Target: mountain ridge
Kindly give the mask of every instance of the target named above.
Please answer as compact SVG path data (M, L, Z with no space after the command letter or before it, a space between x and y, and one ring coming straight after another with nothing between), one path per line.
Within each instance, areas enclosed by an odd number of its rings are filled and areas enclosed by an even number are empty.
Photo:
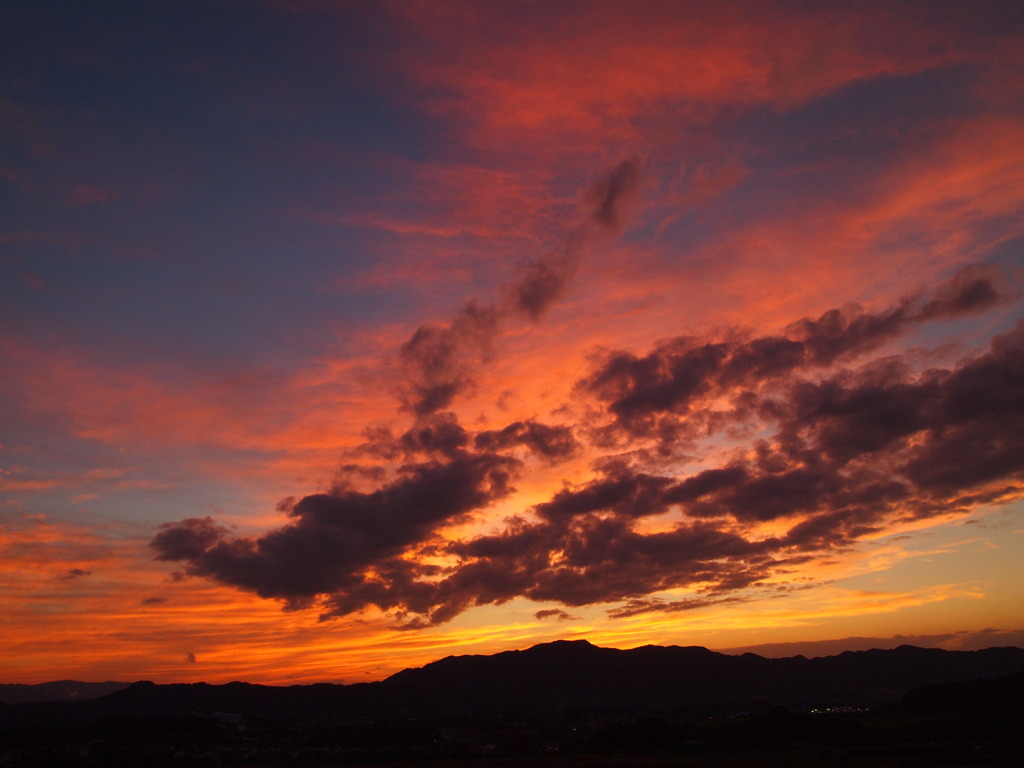
M769 659L755 654L727 655L698 646L642 646L627 650L599 647L585 640L561 640L489 655L453 655L395 673L381 681L367 683L270 686L236 681L224 684L192 683L160 684L142 680L91 699L7 702L4 711L22 711L28 705L71 716L147 713L165 715L223 711L275 715L321 712L353 713L396 708L404 710L599 707L644 708L725 706L755 700L787 705L892 701L913 688L941 683L995 678L1024 671L1024 648L998 647L977 651L951 651L905 645L886 650L847 651L837 655L810 659L800 655L782 659Z
M133 683L121 681L113 681L91 682L63 679L34 684L12 683L0 683L0 702L9 703L90 700L127 687Z

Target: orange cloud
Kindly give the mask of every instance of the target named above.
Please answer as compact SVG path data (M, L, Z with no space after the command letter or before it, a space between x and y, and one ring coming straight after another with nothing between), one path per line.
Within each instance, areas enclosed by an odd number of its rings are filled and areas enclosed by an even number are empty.
M438 111L457 113L469 131L467 139L478 146L510 146L518 153L558 154L568 149L575 154L622 142L635 142L645 127L644 113L656 114L660 132L679 124L705 120L724 105L761 103L788 108L857 81L884 75L906 74L964 59L969 35L951 39L948 29L911 8L878 6L852 13L736 3L715 4L714 8L689 5L593 3L584 17L567 8L460 5L437 8L427 5L401 4L406 21L423 35L423 45L443 48L446 56L423 55L423 48L413 48L402 65L433 95L430 105ZM501 28L500 38L486 32Z

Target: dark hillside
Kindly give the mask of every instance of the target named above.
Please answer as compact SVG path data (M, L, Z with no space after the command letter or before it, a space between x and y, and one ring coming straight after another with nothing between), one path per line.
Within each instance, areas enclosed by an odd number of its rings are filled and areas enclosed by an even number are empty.
M625 651L596 647L585 641L561 641L489 656L449 657L417 669L405 670L378 684L385 699L423 705L485 707L524 705L549 709L570 706L637 707L726 705L757 699L788 705L854 701L870 703L895 699L913 687L931 683L993 677L1024 670L1024 649L1008 648L960 652L902 646L898 649L851 652L824 658L767 659L756 655L728 656L697 647L643 647Z
M24 702L64 701L87 700L96 698L127 687L131 684L124 682L84 682L69 680L61 680L37 684L0 684L0 701L9 704Z
M345 686L326 684L279 687L235 682L222 685L136 683L95 699L15 704L5 708L5 717L145 715L172 716L203 712L232 712L255 716L308 718L385 711L487 711L502 710L559 711L571 708L650 711L673 707L697 709L734 708L753 702L770 705L813 707L856 702L866 704L894 701L911 688L938 683L979 680L1024 672L1024 649L1000 648L966 652L911 647L844 653L834 657L770 659L754 655L730 656L695 647L646 647L624 650L597 647L586 641L560 641L488 656L454 656L396 674L384 681Z
M0 763L8 768L104 768L133 765L173 768L281 766L457 765L462 768L522 765L729 768L741 765L881 767L1018 765L1024 744L1024 650L1013 647L958 653L914 648L848 653L826 658L766 659L757 655L727 656L696 647L645 647L621 652L580 641L552 643L491 656L453 656L372 684L273 687L242 683L159 685L143 681L93 700L0 704Z

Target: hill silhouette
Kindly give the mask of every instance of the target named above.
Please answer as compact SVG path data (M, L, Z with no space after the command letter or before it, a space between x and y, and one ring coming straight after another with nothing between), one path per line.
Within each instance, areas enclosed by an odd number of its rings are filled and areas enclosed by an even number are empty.
M800 768L840 765L851 768L905 765L1015 766L1024 752L1024 648L1004 648L959 652L905 646L890 650L849 652L826 658L768 659L751 654L730 656L695 647L599 648L585 641L562 641L486 656L451 656L374 683L267 686L236 682L221 685L136 683L94 699L0 704L0 762L9 767L106 768L141 765L157 768L212 768L264 766L401 766L431 762L465 768L534 765L550 768L604 767L785 765Z
M128 687L131 683L110 681L100 682L85 682L70 680L60 680L36 684L0 684L0 702L9 703L87 700L94 699L112 692Z
M777 704L806 704L844 701L877 702L894 700L910 689L932 683L996 677L1024 670L1024 649L998 648L969 652L901 646L895 649L848 652L833 657L769 659L751 654L729 656L700 647L648 646L627 650L601 648L580 640L555 642L489 656L452 656L416 669L403 670L379 684L395 700L440 706L490 707L517 703L537 707L595 706L648 707L679 705L703 706L761 699Z
M6 715L79 717L121 715L183 715L198 712L231 712L256 716L294 717L386 711L490 711L505 710L556 711L572 708L654 710L670 707L706 708L742 706L751 702L790 706L817 706L895 701L906 692L919 686L994 678L1024 671L1024 648L994 648L978 651L951 651L903 646L894 649L847 652L832 657L769 659L752 654L730 656L698 647L648 646L627 650L597 647L585 640L549 642L524 650L485 655L450 656L418 668L407 669L376 683L299 685L280 687L236 682L220 685L139 682L94 699L17 705L5 708Z

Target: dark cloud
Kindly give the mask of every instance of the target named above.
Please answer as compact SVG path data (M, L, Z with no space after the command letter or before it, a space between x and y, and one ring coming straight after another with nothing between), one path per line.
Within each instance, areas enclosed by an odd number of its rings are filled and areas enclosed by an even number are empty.
M744 482L729 486L715 494L716 512L726 513L742 521L769 521L784 517L811 513L821 508L823 500L837 493L841 487L842 479L824 466L798 466L780 472L747 475Z
M532 420L516 421L500 429L487 430L475 433L465 430L453 412L443 412L422 417L406 432L396 436L387 428L374 428L365 433L367 440L357 451L358 455L395 462L410 463L424 459L438 459L453 458L464 454L470 449L477 453L501 453L523 448L534 456L553 464L573 457L580 447L571 427L564 425L551 425ZM354 479L382 481L378 467L367 467L357 464L346 464L339 473L339 483L343 485Z
M964 267L947 283L939 287L935 292L934 297L919 309L918 318L925 320L981 312L991 307L1006 295L1003 276L993 265L973 264Z
M157 605L166 603L166 598L154 596L143 598L140 603L142 605Z
M60 580L65 581L69 581L84 577L91 575L92 571L79 568L71 568L59 577Z
M591 215L593 221L605 228L616 230L621 226L624 216L624 209L638 190L641 177L641 161L637 156L620 162L608 175L593 184L587 194L587 201L592 206Z
M524 446L537 455L553 462L570 458L576 454L579 446L571 427L560 425L549 425L534 421L517 421L500 430L492 430L479 433L474 437L474 443L477 450L494 451L502 451L518 446Z
M441 461L403 467L394 481L370 493L346 490L308 496L295 503L287 512L293 522L256 539L228 537L227 532L208 518L190 518L177 523L165 524L151 543L159 560L184 562L189 575L205 576L267 596L282 599L296 608L309 603L319 595L332 593L359 584L364 570L401 554L409 547L429 538L437 528L462 520L464 516L510 494L512 478L519 466L515 459L494 454L463 454Z
M523 593L532 599L554 601L573 606L626 600L670 588L700 584L710 588L738 588L765 578L770 572L765 554L772 547L771 543L749 541L740 536L703 523L681 524L668 531L656 533L637 533L630 521L616 516L604 517L589 515L562 526L551 526L554 536L546 567L534 572L533 584Z
M870 371L855 378L837 378L816 382L801 382L790 391L786 427L786 441L791 444L798 441L797 435L814 431L814 446L838 463L843 463L863 454L882 450L894 442L923 429L928 423L929 415L924 409L924 404L931 401L937 393L938 382L933 376L911 382L901 364L893 362L885 368Z
M961 365L952 372L939 378L934 396L927 403L930 423L921 440L908 455L900 470L923 490L945 493L968 490L983 482L1005 479L1020 479L1024 466L1024 319L1014 331L995 337L989 353Z
M622 603L608 610L611 617L686 610L749 599L752 590L798 588L777 583L792 568L850 547L897 519L946 514L1024 495L1024 323L992 339L989 349L950 368L915 370L901 360L867 355L887 339L921 321L973 310L995 300L984 286L994 284L989 270L966 270L926 300L914 297L875 315L850 307L791 325L786 335L704 341L681 337L661 344L644 357L621 351L607 354L575 390L604 408L598 415L630 450L602 457L589 481L565 485L547 499L506 519L500 529L462 539L439 533L511 494L513 481L533 460L552 464L578 454L583 429L528 420L473 434L450 413L425 413L402 435L383 428L369 432L361 456L400 463L398 471L363 472L357 480L377 483L372 491L340 478L332 491L281 504L289 523L258 538L235 538L209 518L192 518L164 526L151 543L159 559L183 563L187 574L212 578L297 607L318 604L325 619L375 607L409 630L443 623L473 606L524 598L570 606ZM657 457L667 441L697 438L730 435L739 442L716 463L685 475ZM783 532L767 538L755 532L766 521L781 523ZM658 599L659 592L690 589L684 600ZM537 618L568 617L561 609L543 609Z
M658 598L636 599L630 600L621 605L606 612L611 618L625 618L655 612L680 612L698 609L713 605L744 602L745 598L733 596L724 598L700 597L676 601L668 601Z
M548 256L546 259L530 262L523 267L515 280L504 289L510 299L510 305L514 311L524 313L534 322L538 321L552 304L563 296L579 265L579 254L578 245L574 238L567 246L564 252Z
M541 620L554 617L558 619L558 621L579 620L579 617L560 609L543 609L545 610L540 610L535 613L535 618Z
M682 526L671 532L644 535L632 531L628 520L587 515L565 524L512 522L505 532L447 545L447 553L461 557L460 565L444 569L428 567L400 558L379 559L371 571L353 578L324 602L325 616L346 614L373 605L405 621L403 627L412 629L445 622L472 605L504 602L518 596L580 605L634 597L682 583L705 583L710 589L731 590L756 582L770 574L771 558L762 554L769 548L763 542L753 543L703 524Z
M633 529L633 521L622 516L586 514L568 520L529 522L521 519L511 521L506 531L464 542L451 543L449 550L463 561L434 586L452 603L466 606L488 602L503 602L519 596L575 606L637 598L670 587L700 583L709 591L735 589L761 580L771 573L769 552L776 542L753 542L703 523L677 525L674 529L660 533L641 534Z
M788 531L786 538L786 543L803 551L821 552L844 547L861 537L880 530L877 524L879 517L876 511L862 507L827 511L807 517Z
M420 326L410 339L401 346L400 355L404 378L400 396L406 409L419 416L430 414L448 407L456 397L471 388L474 383L474 371L479 364L487 360L493 351L493 343L499 332L499 313L495 307L470 302L461 309L449 324L441 326L429 325Z
M814 365L827 365L844 356L870 351L903 331L909 319L910 302L904 302L899 305L877 314L866 313L861 307L853 305L840 309L832 309L815 319L803 319L787 328L787 332L803 345L805 362Z
M549 255L543 259L526 263L512 283L505 288L512 311L524 313L534 321L538 321L552 303L563 296L580 263L580 252L591 231L589 226L570 234L563 250ZM616 233L621 230L625 220L625 210L637 192L641 177L641 161L635 157L623 161L604 177L594 182L584 198L590 210L588 224L597 224L597 232Z
M951 370L934 370L915 375L903 366L883 362L814 382L798 382L783 389L772 411L778 422L775 437L745 459L679 479L642 472L619 462L594 481L562 490L533 510L536 519L515 519L504 532L450 545L462 561L436 583L449 606L467 606L520 596L575 605L626 600L620 615L649 610L676 611L699 607L720 599L742 599L732 593L758 584L811 556L850 546L913 506L921 514L943 514L963 503L978 503L984 492L968 500L947 495L948 489L981 488L992 479L1022 478L1024 457L1018 413L1024 413L1020 392L1021 329L995 338L990 351ZM959 440L984 433L989 441L976 449L980 459L957 462L957 482L913 474L917 467L945 469L936 452L959 453ZM783 519L793 520L786 536L752 541L739 533L752 523ZM638 518L677 511L685 522L659 533L643 533L634 528ZM698 586L704 595L683 601L652 601L648 596L662 589ZM1020 493L1016 486L1003 486L997 493Z
M459 455L466 447L470 438L452 413L441 413L427 419L422 419L408 431L402 435L398 442L400 449L405 456L413 456L417 454L434 455L453 457Z
M420 326L402 346L398 355L403 375L397 391L404 409L418 416L426 416L450 407L456 398L474 389L477 369L493 357L495 343L507 318L524 314L536 323L551 305L563 296L580 263L582 247L590 232L587 227L570 233L562 250L525 264L512 282L503 287L504 302L499 305L471 301L464 305L448 324L427 324ZM623 208L638 186L640 175L639 159L622 161L608 176L593 184L587 199L593 207L590 218L601 230L618 231L624 218Z
M551 520L562 519L600 511L607 511L630 517L640 517L662 513L665 509L664 491L671 481L667 478L637 473L615 466L605 477L575 489L564 489L556 493L551 500L535 507L535 512L542 517Z
M1001 278L995 267L973 264L960 270L953 279L939 288L931 299L909 298L886 310L873 314L856 305L830 310L815 319L805 318L787 326L784 335L714 340L680 337L663 342L643 357L627 351L606 352L590 375L578 384L579 395L596 398L605 408L616 428L633 437L665 434L669 440L681 437L673 428L681 417L687 417L691 428L707 428L709 413L695 413L703 404L726 395L739 399L745 388L762 388L783 378L853 360L869 353L908 330L913 324L983 310L1007 294L996 286ZM885 420L880 410L877 422Z
M722 343L696 344L689 338L680 338L659 347L645 357L637 357L627 351L608 355L597 371L581 384L584 392L608 404L608 409L623 426L636 431L645 430L651 417L662 412L686 413L692 401L711 393L715 379L729 354L729 345Z
M154 538L151 544L158 553L156 560L171 561L186 561L199 557L208 549L219 542L221 537L229 533L227 529L215 523L209 516L202 518L188 518L178 523L167 523L160 526L161 530Z
M741 464L717 469L706 470L699 473L671 486L664 495L666 503L678 503L693 502L714 492L741 485L748 479L748 470Z

